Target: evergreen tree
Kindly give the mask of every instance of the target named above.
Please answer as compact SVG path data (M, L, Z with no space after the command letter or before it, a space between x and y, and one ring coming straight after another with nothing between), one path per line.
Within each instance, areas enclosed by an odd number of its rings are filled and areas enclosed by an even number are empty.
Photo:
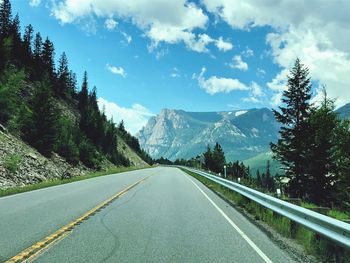
M58 121L58 125L57 138L56 142L54 146L54 151L56 152L65 158L69 163L73 164L77 164L79 161L80 157L79 153L79 149L76 143L77 139L77 133L78 127L69 119L65 117L61 117Z
M335 171L337 181L335 182L332 197L334 204L338 206L347 211L350 211L350 120L341 120L335 129L336 138L335 136L336 144L333 152L334 156L336 169L336 173Z
M55 92L57 96L64 97L69 97L72 95L69 87L70 83L69 82L70 74L68 66L68 60L66 55L64 51L59 59L58 71L57 72L58 82L56 86Z
M33 80L41 80L44 69L43 62L41 54L42 54L42 46L43 46L42 42L42 38L40 33L37 33L35 37L34 43L33 58L34 59L33 64L33 70L31 78Z
M213 168L211 169L217 173L223 173L223 168L226 163L224 152L220 144L217 142L214 147L213 149L212 156Z
M10 0L4 0L0 1L0 35L2 38L2 39L7 36L8 36L12 22L12 13Z
M2 0L4 1L0 1L0 72L3 70L6 64L8 57L4 41L7 36L9 35L12 18L11 4L9 0Z
M334 129L339 125L340 121L334 111L334 102L327 97L326 89L323 89L324 98L320 107L312 111L308 121L309 123L309 132L307 137L309 138L309 151L307 156L309 160L308 164L305 168L305 172L309 178L309 182L307 192L307 196L310 201L320 205L323 204L329 204L333 187L335 180L335 169L336 169L333 151L338 139Z
M34 30L31 24L29 24L25 29L25 30L23 38L23 49L22 54L23 52L24 65L30 69L32 61L32 57L33 53L32 49L33 35Z
M18 65L16 66L20 66L23 64L22 49L22 43L20 31L20 22L18 14L17 13L11 24L9 34L10 32L10 36L11 48L9 51L10 58L12 61L12 63Z
M44 68L43 67L43 72L46 72L48 75L49 79L53 84L55 81L55 72L54 55L55 57L54 47L53 43L48 39L50 38L46 38L45 42L43 43L42 52L41 56Z
M46 78L42 81L37 83L35 87L35 92L33 98L31 110L32 110L32 129L26 136L27 141L37 149L41 153L46 156L50 156L56 142L57 136L57 111L53 99L49 80Z
M23 70L19 71L12 66L5 70L0 79L0 123L5 124L3 125L8 125L12 118L16 118L18 114L19 108L21 101L18 95L21 90L24 86L26 76Z
M212 152L210 147L208 144L206 152L205 151L203 155L204 157L204 167L209 170L212 170L213 163Z
M80 90L79 97L79 103L78 105L79 109L81 112L86 109L88 102L88 80L87 73L85 70L84 74L81 91Z
M271 174L270 169L270 162L268 159L266 167L265 181L264 183L263 183L267 191L272 192L275 190L275 185L274 180Z
M262 180L259 169L258 169L256 173L256 183L258 187L262 187Z
M309 101L311 97L311 88L310 79L308 76L308 69L302 65L299 59L297 59L288 77L287 90L284 91L282 100L283 106L279 107L280 112L275 110L273 111L277 121L281 123L280 138L276 144L271 144L271 148L274 154L274 158L280 161L284 168L286 174L290 179L288 189L289 193L294 197L302 197L306 195L308 180L307 176L305 175L304 168L307 162L306 152L308 148L306 135L308 131L307 124L307 118L310 116L311 108Z

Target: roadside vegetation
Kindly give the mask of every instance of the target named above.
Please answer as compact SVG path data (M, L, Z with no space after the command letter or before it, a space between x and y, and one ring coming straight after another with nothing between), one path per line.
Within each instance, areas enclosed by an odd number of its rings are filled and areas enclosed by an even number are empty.
M272 211L263 207L255 202L216 183L195 173L182 169L185 172L198 180L220 196L240 209L243 209L244 213L249 213L252 218L263 221L283 236L294 240L301 245L302 245L306 252L316 257L318 261L330 263L334 262L343 263L350 262L350 252L334 243L334 242L322 237L302 226L296 224L287 218L280 216ZM328 213L332 213L336 218L344 216L340 211L332 210ZM307 207L309 204L305 204Z
M111 168L105 171L92 172L82 176L78 176L70 178L60 179L55 179L41 182L33 184L5 189L0 189L0 197L16 194L35 190L49 187L59 185L65 184L97 177L113 174L121 173L131 171L149 168L152 166L146 166L138 167L132 166L134 167L117 167Z
M323 96L317 105L310 102L312 97L311 86L308 69L297 59L287 79L287 88L283 93L281 106L274 113L277 120L281 124L279 140L275 143L271 143L273 158L281 163L283 174L272 176L270 170L270 162L268 161L264 173L257 170L256 174L252 175L249 168L240 162L227 163L220 145L216 144L213 150L209 147L205 153L189 160L176 160L174 164L184 165L213 172L223 176L225 165L227 170L227 180L238 181L242 184L266 193L276 196L276 189L282 190L280 197L304 207L349 223L350 212L350 121L341 119L334 110L334 101L327 96L326 87L322 88ZM304 246L307 252L316 256L323 262L350 262L350 252L330 241L314 233L284 217L278 216L271 211L252 201L219 185L197 175L189 173L210 188L238 206L242 207L256 218L267 223L283 235L294 239ZM157 160L166 162L168 160Z

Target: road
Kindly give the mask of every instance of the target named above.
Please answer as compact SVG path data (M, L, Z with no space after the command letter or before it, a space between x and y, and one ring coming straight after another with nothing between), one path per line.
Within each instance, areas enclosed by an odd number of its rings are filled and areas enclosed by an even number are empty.
M100 210L76 226L41 252L33 256L34 262L295 262L288 254L277 246L258 228L198 181L176 168L164 167L153 168L105 176L6 197L0 198L0 262L5 261L38 242L79 217L105 200L138 181L145 179Z

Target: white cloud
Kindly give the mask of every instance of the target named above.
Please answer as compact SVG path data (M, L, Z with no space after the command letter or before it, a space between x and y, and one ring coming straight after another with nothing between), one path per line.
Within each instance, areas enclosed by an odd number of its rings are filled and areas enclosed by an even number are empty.
M116 21L112 18L108 18L107 20L106 18L104 25L107 30L112 31L117 27L118 23L117 21Z
M225 52L231 50L233 48L233 44L227 41L224 41L222 37L218 37L220 38L215 41L215 43L216 47L221 51Z
M264 77L266 75L266 71L264 69L258 68L257 67L256 74L258 77Z
M132 39L132 37L126 33L122 31L121 32L121 33L129 45L131 43Z
M106 64L106 69L110 71L112 73L116 75L119 75L123 77L124 79L127 75L127 74L124 69L125 68L113 66L108 64Z
M250 57L254 56L254 51L251 49L247 47L246 48L242 53L242 55L246 57Z
M237 55L232 58L232 62L228 64L228 66L234 69L238 69L243 71L247 71L248 69L248 64L242 60L241 56L239 55Z
M234 28L248 29L260 26L270 26L276 32L268 34L267 42L271 47L271 52L274 62L284 70L290 68L298 56L310 70L310 74L313 79L327 85L329 96L338 98L337 104L340 105L350 101L350 94L348 90L350 83L350 31L348 13L350 9L350 1L337 0L329 1L322 1L314 0L302 1L286 0L282 1L238 0L202 0L207 10L221 18ZM275 87L280 80L281 73L277 73L276 78L269 83ZM276 103L280 95L280 91L276 91L275 98Z
M29 0L29 5L33 7L38 7L40 5L41 1L42 0Z
M261 103L263 102L266 96L267 95L263 92L262 87L255 82L254 81L250 84L249 88L250 88L248 97L242 98L243 103L244 102Z
M246 85L242 83L237 79L219 77L215 76L211 76L210 78L206 79L204 77L204 73L206 72L206 68L202 68L201 72L198 76L195 74L191 77L198 80L198 83L201 88L205 90L208 94L213 95L217 93L228 93L235 90L246 90L250 89Z
M147 122L150 117L154 115L150 110L139 104L133 104L131 108L122 107L117 104L113 102L110 102L103 98L99 98L98 101L99 109L104 110L106 115L109 119L112 118L115 123L119 123L122 119L124 121L125 127L131 134L136 134Z
M70 23L84 24L86 19L91 19L91 17L98 17L107 18L106 23L106 27L111 30L116 26L110 18L115 17L123 19L130 19L130 21L144 32L144 36L149 37L155 50L161 43L172 44L177 44L182 43L190 50L201 53L208 53L207 45L213 43L221 51L227 51L233 48L232 44L222 38L214 39L203 33L195 33L196 29L205 30L209 19L200 7L195 4L185 0L172 1L154 0L137 0L133 1L117 0L53 0L51 11L53 16L63 24ZM129 44L132 38L128 38L123 34Z
M175 66L172 70L171 74L169 75L173 78L177 78L181 77L180 72Z
M189 48L198 52L202 52L206 49L202 47L204 39L192 32L196 29L205 29L208 19L201 8L192 3L190 3L185 0L173 1L151 0L126 1L124 0L109 0L105 1L97 0L55 0L52 9L52 15L59 20L62 24L69 23L80 22L85 18L90 16L105 17L111 17L130 18L132 23L144 31L145 36L149 37L156 47L160 43L164 42L170 44L176 44L183 42Z

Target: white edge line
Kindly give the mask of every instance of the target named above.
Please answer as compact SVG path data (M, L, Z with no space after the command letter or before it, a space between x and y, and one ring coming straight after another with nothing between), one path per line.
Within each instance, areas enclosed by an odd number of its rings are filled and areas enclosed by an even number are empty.
M226 215L224 211L219 208L218 206L195 182L186 175L185 176L190 182L194 184L197 189L206 197L209 201L219 212L228 222L240 235L255 251L266 263L273 263L266 255L241 229Z

